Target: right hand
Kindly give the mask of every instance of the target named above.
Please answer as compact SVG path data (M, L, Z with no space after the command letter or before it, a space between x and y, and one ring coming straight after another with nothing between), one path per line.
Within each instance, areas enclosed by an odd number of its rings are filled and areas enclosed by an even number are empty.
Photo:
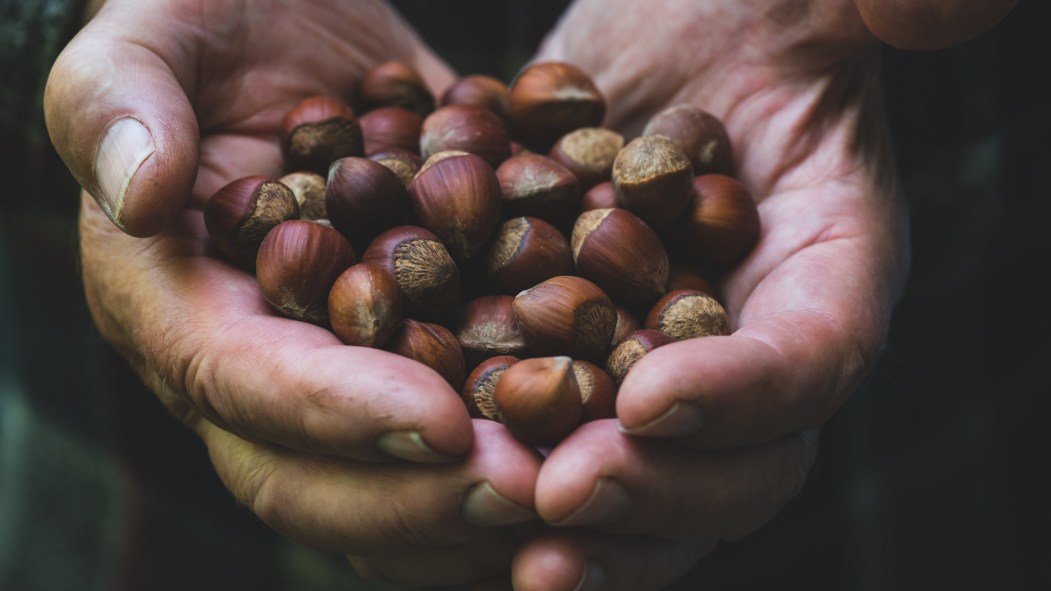
M498 424L473 424L457 394L435 372L415 362L381 351L344 346L332 333L312 325L278 317L267 304L251 276L210 255L201 209L208 196L230 180L251 174L277 175L282 171L278 136L282 117L301 97L322 93L348 97L366 69L395 58L415 66L436 92L451 81L453 75L386 4L377 1L309 2L260 1L248 9L237 3L196 0L112 0L85 26L57 60L48 85L45 108L51 140L87 193L82 198L80 233L83 276L89 307L101 332L129 361L169 410L203 437L217 472L237 499L277 530L311 547L347 554L363 576L399 582L438 584L464 583L506 573L518 538L511 525L533 520L533 493L540 462L534 451L516 442Z

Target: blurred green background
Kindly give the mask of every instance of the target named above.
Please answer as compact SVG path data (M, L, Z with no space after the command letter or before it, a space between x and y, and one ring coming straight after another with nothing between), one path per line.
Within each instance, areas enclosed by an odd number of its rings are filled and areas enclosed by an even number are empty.
M822 589L1051 589L1049 450L1043 420L1051 415L1051 346L1046 335L1051 331L1051 231L1051 195L1043 183L1051 167L1051 95L1043 78L1051 52L1048 2L1023 1L992 33L952 50L924 53L885 50L884 66L893 135L912 215L913 267L908 292L896 311L885 355L868 379L823 431L820 457L801 495L768 525L742 542L723 545L676 588L753 590L790 585ZM0 590L345 589L352 578L342 561L296 547L260 524L228 495L211 471L203 446L165 413L121 360L98 337L87 312L77 272L76 186L49 147L37 101L14 100L40 92L43 73L10 77L0 95L0 167L7 185L0 199ZM439 12L432 1L395 1L431 44L459 70L511 78L558 15L565 2L447 2ZM5 39L0 64L40 57L18 53L33 45ZM17 2L0 3L5 21L18 10Z

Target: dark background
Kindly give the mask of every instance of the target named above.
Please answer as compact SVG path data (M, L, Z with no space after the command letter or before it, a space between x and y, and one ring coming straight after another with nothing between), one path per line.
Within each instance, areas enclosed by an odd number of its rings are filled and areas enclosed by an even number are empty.
M1043 180L1051 169L1051 100L1046 79L1051 23L1048 2L1024 1L992 33L952 50L922 53L886 50L884 64L893 137L912 215L913 265L909 288L895 314L885 355L865 383L824 429L819 459L801 495L766 527L743 541L724 545L683 582L681 589L762 589L790 585L826 589L1051 589L1048 449L1043 425L1051 414L1050 344L1051 264L1051 198ZM0 201L0 589L326 589L346 583L342 562L290 545L235 504L210 469L203 446L171 418L97 335L85 307L77 266L75 186L47 143L38 109L25 118L5 112L0 130L0 177L6 181ZM433 46L461 72L489 73L509 80L559 13L561 2L450 2L438 16L431 1L395 1ZM39 81L15 79L27 93L39 93Z

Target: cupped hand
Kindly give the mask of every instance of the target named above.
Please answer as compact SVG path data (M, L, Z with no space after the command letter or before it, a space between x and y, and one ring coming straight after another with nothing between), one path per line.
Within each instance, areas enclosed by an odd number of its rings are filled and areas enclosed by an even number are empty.
M557 446L543 464L537 484L536 508L551 528L527 542L514 559L515 589L652 589L674 581L723 539L738 539L764 524L799 491L816 454L818 427L832 415L881 354L893 305L900 296L908 267L907 221L890 156L878 74L878 41L886 28L869 29L866 23L902 20L922 3L872 3L835 0L736 2L669 0L642 3L577 0L535 58L573 61L593 76L610 103L606 124L634 137L656 111L676 103L690 103L721 117L731 138L739 177L757 200L763 230L757 246L743 262L715 277L731 319L734 334L673 343L648 354L627 375L617 401L618 419L586 425ZM981 15L944 1L944 44L961 40L991 25L1013 2ZM895 43L908 46L908 32L897 28Z
M344 346L330 331L277 316L267 304L252 277L217 258L209 248L201 209L208 196L230 180L251 174L276 175L282 172L279 133L282 116L300 99L317 93L350 98L357 80L373 65L394 58L414 65L437 93L451 80L451 72L424 47L416 35L382 2L234 2L112 0L88 23L55 64L46 93L47 120L54 145L91 196L83 195L80 228L84 284L90 308L100 331L131 363L169 409L201 435L220 476L235 496L275 529L310 546L350 555L357 569L371 578L419 583L463 583L507 572L517 537L513 525L534 520L533 495L539 464L536 453L511 439L499 425L474 426L458 396L438 374L416 363L385 352Z

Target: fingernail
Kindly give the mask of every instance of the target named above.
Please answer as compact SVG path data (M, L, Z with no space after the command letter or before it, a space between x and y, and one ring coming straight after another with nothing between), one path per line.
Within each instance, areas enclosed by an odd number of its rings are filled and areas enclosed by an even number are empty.
M631 504L631 498L624 487L611 478L602 478L597 481L591 496L581 507L562 520L552 524L559 526L574 525L572 526L602 524L614 521L623 515L629 508Z
M703 412L699 406L689 402L677 401L662 415L651 421L635 427L627 427L622 424L619 425L619 429L626 434L635 435L669 437L690 435L700 430L702 426Z
M100 205L111 220L118 226L122 227L120 219L127 190L132 180L142 164L155 150L153 139L149 131L136 118L124 117L110 125L99 145L95 163L95 172L100 193L97 197Z
M471 488L465 496L461 506L462 515L468 523L478 526L507 526L526 522L536 519L536 514L501 495L486 481Z
M402 459L422 463L440 463L453 461L455 458L443 455L435 451L426 443L418 432L412 431L396 431L387 433L379 437L376 442L377 447L386 454Z
M603 587L605 580L605 572L603 567L599 563L588 560L583 563L583 573L574 591L597 591Z

